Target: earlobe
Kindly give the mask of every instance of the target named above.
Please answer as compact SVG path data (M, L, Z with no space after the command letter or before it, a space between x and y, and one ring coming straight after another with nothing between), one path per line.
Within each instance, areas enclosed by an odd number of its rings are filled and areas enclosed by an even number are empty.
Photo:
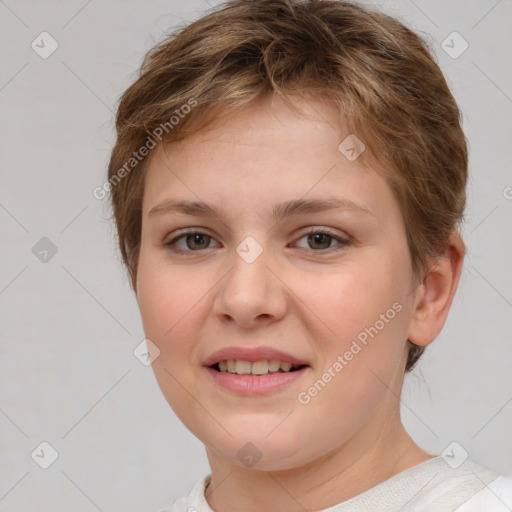
M426 277L416 291L416 303L407 338L416 345L425 346L434 341L444 325L458 285L462 269L465 251L465 246L459 234L454 232L450 235L445 252L434 260Z

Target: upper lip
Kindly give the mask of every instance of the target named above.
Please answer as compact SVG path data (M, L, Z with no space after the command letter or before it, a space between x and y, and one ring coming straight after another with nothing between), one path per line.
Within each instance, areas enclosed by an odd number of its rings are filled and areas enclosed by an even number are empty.
M308 363L292 355L276 349L269 347L262 346L253 348L232 346L230 347L226 347L213 353L204 360L204 366L211 366L221 361L232 360L241 360L253 362L274 359L283 362L289 362L294 365L308 365Z

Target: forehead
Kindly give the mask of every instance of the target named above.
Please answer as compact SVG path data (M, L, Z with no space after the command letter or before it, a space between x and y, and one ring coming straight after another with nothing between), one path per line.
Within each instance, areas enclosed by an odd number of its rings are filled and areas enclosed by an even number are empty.
M206 129L198 131L180 141L155 148L147 165L143 210L145 215L158 203L170 196L222 205L238 204L257 211L268 205L299 198L335 196L356 201L378 215L388 208L393 199L388 185L374 166L369 164L363 153L354 160L353 156L364 149L364 135L350 134L341 123L339 113L334 106L310 100L299 103L300 112L291 109L280 100L267 98L221 118Z

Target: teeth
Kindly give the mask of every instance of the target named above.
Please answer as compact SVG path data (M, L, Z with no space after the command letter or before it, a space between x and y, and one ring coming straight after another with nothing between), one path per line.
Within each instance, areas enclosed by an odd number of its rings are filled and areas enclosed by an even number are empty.
M287 362L282 362L280 365L282 370L286 372L290 370L292 366L291 363Z
M295 366L288 362L284 362L273 359L271 360L265 360L254 362L239 360L233 360L221 361L218 363L220 371L224 372L249 375L247 374L259 375L263 375L280 371L288 372Z
M280 361L274 359L269 361L269 366L268 364L269 371L274 372L278 371L280 368Z
M252 363L252 368L251 373L259 375L266 374L267 374L269 370L269 366L268 361L264 360L266 361L260 361Z
M237 360L235 364L235 372L238 374L249 374L251 373L251 369L252 363L248 361L243 361Z

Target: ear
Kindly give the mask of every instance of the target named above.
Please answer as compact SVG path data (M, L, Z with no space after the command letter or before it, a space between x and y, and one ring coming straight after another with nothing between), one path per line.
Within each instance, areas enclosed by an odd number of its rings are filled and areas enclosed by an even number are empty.
M438 335L444 325L459 282L465 253L465 246L459 234L454 231L449 237L448 243L445 252L433 261L425 278L415 291L416 298L415 307L408 334L408 339L413 343L420 346L425 346L431 343Z

